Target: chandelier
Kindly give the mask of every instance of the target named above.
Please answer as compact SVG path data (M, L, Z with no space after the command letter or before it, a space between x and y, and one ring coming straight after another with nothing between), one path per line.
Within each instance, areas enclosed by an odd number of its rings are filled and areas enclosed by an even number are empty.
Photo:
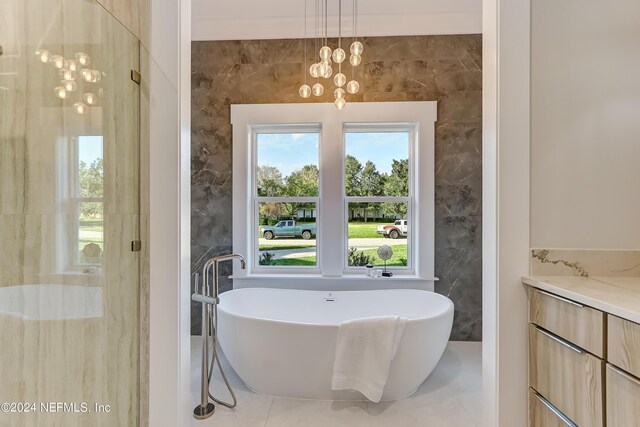
M351 80L347 82L347 76L343 71L343 64L348 57L342 46L342 0L338 0L338 43L335 50L328 46L327 24L328 20L327 5L329 0L315 0L315 36L313 40L314 50L319 55L314 57L315 61L307 69L307 0L304 0L305 29L304 48L303 83L299 89L299 93L302 98L308 98L312 95L318 97L325 92L325 83L330 88L331 80L323 83L321 79L329 79L333 76L335 107L341 110L346 106L346 94L356 94L361 86L355 78L356 67L362 63L363 44L357 39L357 0L353 0L352 25L353 34L349 50L349 63L346 67L351 67ZM308 83L308 75L315 82L311 87ZM333 65L337 63L337 71L334 75Z

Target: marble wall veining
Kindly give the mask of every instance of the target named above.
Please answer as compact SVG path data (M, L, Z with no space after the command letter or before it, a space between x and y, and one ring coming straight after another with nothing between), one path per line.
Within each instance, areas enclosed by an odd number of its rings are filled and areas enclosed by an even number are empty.
M482 249L481 234L482 188L482 38L480 34L436 36L369 37L363 39L364 47L363 62L356 77L361 82L361 92L351 99L358 101L438 101L438 118L435 141L435 246L435 274L440 279L435 286L435 291L451 298L456 306L452 340L481 340ZM200 271L206 259L232 250L232 217L243 213L232 213L232 136L230 118L230 104L314 102L333 102L333 94L328 90L323 96L303 99L297 94L302 76L304 44L301 39L285 40L209 41L192 42L192 272ZM192 334L200 333L200 307L196 303L192 307ZM231 281L225 278L221 283L223 291L231 288ZM225 276L231 272L226 264L221 274Z
M640 277L640 250L602 250L580 249L531 249L530 264L530 274L536 276L564 276L569 275L587 277L601 276L606 277Z

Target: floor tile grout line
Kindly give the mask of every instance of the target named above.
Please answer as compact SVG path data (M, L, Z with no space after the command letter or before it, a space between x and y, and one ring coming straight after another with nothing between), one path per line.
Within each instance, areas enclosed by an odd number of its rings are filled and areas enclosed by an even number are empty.
M263 427L266 427L269 420L270 415L273 405L275 398L273 397L271 397L271 400L268 412L267 413Z
M456 400L458 403L467 414L471 420L473 420L474 423L476 427L479 427L478 420L471 413L462 400L458 397L456 397Z

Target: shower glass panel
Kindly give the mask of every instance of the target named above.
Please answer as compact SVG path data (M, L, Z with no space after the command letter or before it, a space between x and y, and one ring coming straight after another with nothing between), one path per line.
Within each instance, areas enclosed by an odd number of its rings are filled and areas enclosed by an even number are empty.
M132 79L131 70L139 70L139 41L103 8L93 0L1 0L0 5L0 285L0 413L0 426L138 426L139 296L139 254L132 251L132 242L139 237L139 87Z

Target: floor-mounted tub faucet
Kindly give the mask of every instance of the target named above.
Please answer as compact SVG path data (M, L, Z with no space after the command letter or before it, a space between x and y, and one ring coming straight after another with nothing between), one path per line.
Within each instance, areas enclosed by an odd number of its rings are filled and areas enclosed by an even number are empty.
M203 268L203 286L199 289L197 272L195 278L195 292L192 296L192 300L202 303L202 330L203 338L202 351L201 394L201 404L194 409L194 418L199 419L205 419L211 416L215 410L215 405L209 401L209 397L219 404L232 408L236 406L237 401L234 393L219 362L216 346L218 321L217 320L217 306L219 302L219 262L236 259L240 260L242 269L246 268L245 258L239 254L229 254L215 257L207 261ZM233 399L233 404L221 401L212 396L209 390L210 381L212 377L214 365L217 361L221 375ZM209 276L212 265L214 269L214 292L211 296ZM213 350L211 363L209 366L209 338L211 334L213 339ZM213 307L213 319L211 316Z

